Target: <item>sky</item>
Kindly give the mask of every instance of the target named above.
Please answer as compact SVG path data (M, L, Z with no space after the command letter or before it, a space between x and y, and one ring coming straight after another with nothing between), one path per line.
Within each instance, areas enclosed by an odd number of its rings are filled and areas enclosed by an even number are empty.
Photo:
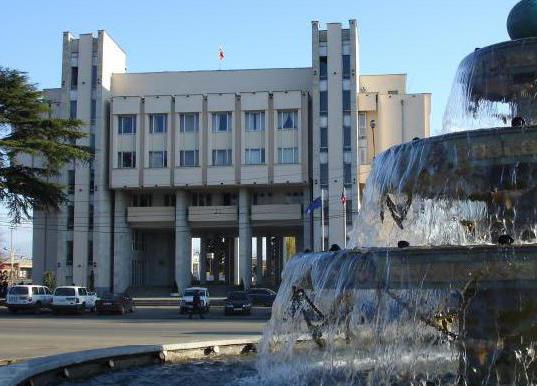
M519 0L286 0L259 1L255 0L174 0L131 1L121 0L47 0L2 0L3 17L0 26L0 65L28 72L30 79L43 88L60 87L62 31L70 31L74 34L87 33L105 29L127 53L128 72L219 69L217 54L219 46L224 48L225 58L222 69L311 66L311 21L347 23L349 19L357 19L360 41L360 74L408 73L407 93L432 92L432 132L440 132L443 113L456 69L462 59L476 48L507 40L506 22L509 11ZM14 234L17 253L31 254L31 224L23 224ZM0 250L9 242L9 228L0 226Z

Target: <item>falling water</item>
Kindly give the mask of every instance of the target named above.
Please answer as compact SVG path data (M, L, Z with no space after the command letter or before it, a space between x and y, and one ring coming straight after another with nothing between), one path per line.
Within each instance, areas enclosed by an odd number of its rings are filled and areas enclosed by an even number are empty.
M524 118L527 124L533 125L537 123L537 38L529 38L506 42L479 49L465 58L461 63L456 73L451 92L446 108L443 120L443 133L447 133L493 127L505 127L510 126L513 117L520 116Z

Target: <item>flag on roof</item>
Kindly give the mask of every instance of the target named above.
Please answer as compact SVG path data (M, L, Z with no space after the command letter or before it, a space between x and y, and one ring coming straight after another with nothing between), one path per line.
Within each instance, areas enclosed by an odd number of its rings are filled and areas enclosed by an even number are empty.
M221 61L223 61L225 57L224 51L222 47L220 47L218 51L218 59Z
M347 198L344 190L341 195L341 196L340 200L343 206L345 206L347 202Z

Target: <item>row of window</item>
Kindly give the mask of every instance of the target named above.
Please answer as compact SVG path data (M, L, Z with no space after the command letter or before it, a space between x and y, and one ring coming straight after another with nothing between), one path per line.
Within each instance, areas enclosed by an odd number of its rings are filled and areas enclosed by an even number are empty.
M349 79L351 72L351 55L342 55L342 75L343 79ZM327 79L328 71L328 63L327 56L319 56L319 73L320 79Z
M233 164L233 153L232 149L214 149L212 152L212 166L228 166ZM280 148L278 150L278 164L295 164L299 163L299 152L298 147ZM199 150L181 150L179 153L179 167L195 167L199 166ZM245 149L245 165L258 165L266 163L265 148L253 148L251 149ZM164 168L168 166L168 162L167 151L149 151L149 168ZM118 168L136 168L136 152L132 151L122 151L118 153Z
M217 112L211 113L212 121L212 132L232 132L232 112ZM265 111L254 111L245 113L245 131L264 131L266 127L265 124ZM298 129L298 110L286 110L284 111L278 111L278 123L277 128L281 130ZM195 132L199 131L199 113L181 113L179 116L179 132ZM166 133L168 114L149 114L149 133L156 134ZM118 115L118 134L136 134L136 115Z
M347 112L351 111L351 91L349 90L343 90L342 93L342 102L343 112ZM323 114L328 114L328 91L320 91L320 113Z
M351 127L349 126L344 126L343 129L343 148L346 149L350 149L351 147L352 140L351 139ZM328 128L326 127L320 127L320 146L321 150L327 150L328 146Z
M68 240L70 241L66 241L66 266L72 266L73 264L74 248L74 244L72 240ZM92 240L88 240L87 257L87 262L88 266L92 266L93 264L93 242Z
M328 163L320 163L320 173L319 177L320 181L319 181L321 188L327 188L329 184ZM352 185L352 163L343 163L343 182L346 187Z

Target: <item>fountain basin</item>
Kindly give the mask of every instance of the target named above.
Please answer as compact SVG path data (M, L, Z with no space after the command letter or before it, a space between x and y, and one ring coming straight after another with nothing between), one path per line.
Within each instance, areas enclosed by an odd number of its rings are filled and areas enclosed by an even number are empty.
M36 358L11 365L0 367L0 385L38 385L57 384L63 381L75 381L108 372L137 367L169 363L182 363L195 360L209 360L214 357L235 357L242 354L247 354L255 351L259 338L235 339L175 344L163 345L137 345L116 347L61 354L40 358Z

